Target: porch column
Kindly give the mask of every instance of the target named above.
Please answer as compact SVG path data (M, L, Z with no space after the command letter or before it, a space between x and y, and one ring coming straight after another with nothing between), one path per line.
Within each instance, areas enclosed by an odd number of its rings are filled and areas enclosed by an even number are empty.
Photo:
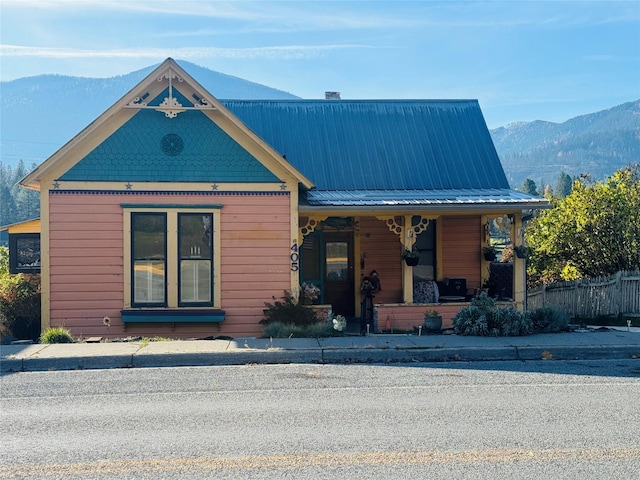
M412 267L408 266L405 262L402 262L403 283L403 303L413 303L413 272ZM404 215L403 230L401 240L404 249L412 250L416 240L416 235L415 235L411 224L412 220L412 215Z
M523 311L525 306L526 284L526 259L520 258L516 256L514 251L513 262L513 298L517 309ZM520 212L514 215L515 218L512 227L511 237L512 239L513 245L523 245L524 237L522 217L522 213Z

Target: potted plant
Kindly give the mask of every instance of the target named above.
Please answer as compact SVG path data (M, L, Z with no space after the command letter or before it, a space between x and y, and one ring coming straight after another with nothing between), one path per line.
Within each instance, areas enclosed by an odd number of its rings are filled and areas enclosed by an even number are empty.
M440 332L442 328L442 317L437 310L427 310L424 314L424 327L425 331L429 332L434 333Z
M528 257L530 253L530 248L526 246L522 245L520 246L515 246L514 249L515 253L518 258L528 258Z
M419 252L418 252L414 250L409 250L405 248L405 249L402 254L401 257L405 262L408 266L414 266L418 264L419 262Z
M488 246L484 247L483 246L482 252L483 250L484 259L487 261L495 261L497 257L498 251L496 247L491 245Z

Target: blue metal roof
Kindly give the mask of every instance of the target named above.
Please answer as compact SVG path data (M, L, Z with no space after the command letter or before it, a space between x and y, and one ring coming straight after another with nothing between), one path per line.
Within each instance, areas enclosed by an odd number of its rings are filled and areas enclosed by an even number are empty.
M501 165L477 100L264 100L258 101L224 100L221 103L314 183L318 191L397 190L510 189Z
M347 207L359 207L428 206L434 209L465 205L469 206L476 205L502 207L507 206L519 208L531 208L532 204L546 205L548 201L542 198L534 198L527 194L508 189L461 189L439 190L396 190L374 191L367 190L351 191L323 191L314 189L304 194L301 199L301 203L310 207L342 206Z

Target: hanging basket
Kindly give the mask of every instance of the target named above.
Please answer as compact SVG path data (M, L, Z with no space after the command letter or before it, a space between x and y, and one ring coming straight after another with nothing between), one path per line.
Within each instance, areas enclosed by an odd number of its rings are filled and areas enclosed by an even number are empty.
M406 257L404 258L406 265L410 266L414 266L418 265L419 261L419 257Z

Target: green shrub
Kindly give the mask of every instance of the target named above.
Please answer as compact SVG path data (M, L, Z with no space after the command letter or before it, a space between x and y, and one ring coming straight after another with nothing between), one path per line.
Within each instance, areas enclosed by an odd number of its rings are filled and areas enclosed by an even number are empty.
M40 276L25 276L21 274L15 275L4 275L0 277L0 322L11 335L19 339L30 339L37 342L40 333L41 309Z
M523 314L511 306L508 306L503 308L497 308L494 312L496 319L496 324L499 325L498 335L503 336L522 336L534 333L533 322Z
M462 309L454 316L453 320L454 330L456 334L474 336L518 336L527 335L533 333L533 323L520 312L511 307L497 308L495 300L483 292L478 298L473 299L470 306Z
M0 279L4 278L4 277L9 275L9 248L2 246L0 246Z
M63 327L52 327L45 330L40 337L40 343L45 344L70 343L74 343L74 339L69 331Z
M562 311L548 307L544 307L529 312L525 315L531 320L535 333L556 333L567 330L570 319L569 315Z
M337 332L329 322L321 321L317 323L303 326L275 321L266 325L263 334L264 337L279 338L323 338L340 335L340 332Z
M483 309L475 305L461 309L454 317L453 320L454 332L459 335L480 336L489 336L489 329L487 316L487 312Z
M294 299L289 291L285 291L281 301L273 298L273 303L264 302L266 307L264 314L265 318L259 322L264 325L268 325L275 322L303 327L309 326L319 322L319 318L314 310L306 307Z

